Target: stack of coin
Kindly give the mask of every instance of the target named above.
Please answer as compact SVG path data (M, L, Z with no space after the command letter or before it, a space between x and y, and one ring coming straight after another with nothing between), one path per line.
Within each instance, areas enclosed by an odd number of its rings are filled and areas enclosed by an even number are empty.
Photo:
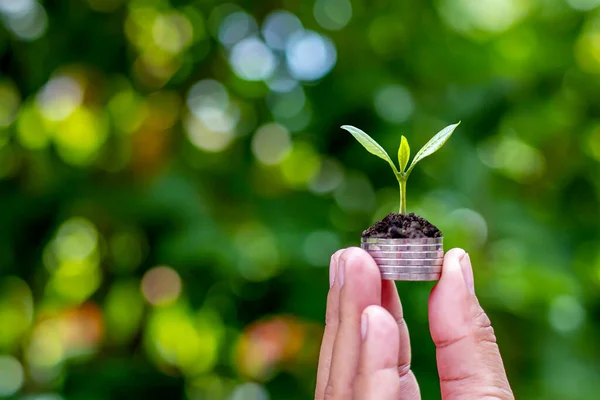
M396 239L363 238L361 242L361 247L367 251L373 258L379 267L383 279L391 280L410 281L426 281L437 280L440 278L444 255L443 246L443 237L438 238Z

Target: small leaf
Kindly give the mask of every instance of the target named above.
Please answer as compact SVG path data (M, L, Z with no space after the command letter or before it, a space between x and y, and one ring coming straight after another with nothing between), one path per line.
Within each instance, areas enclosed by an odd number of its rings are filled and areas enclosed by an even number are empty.
M450 137L456 128L460 123L459 121L457 124L450 125L443 129L439 132L428 142L421 148L414 158L409 168L408 172L412 171L412 170L417 163L424 158L432 154L441 148Z
M400 172L404 172L410 158L410 148L408 143L405 137L403 136L402 135L400 146L398 152L398 157L400 168Z
M365 149L371 153L383 159L388 162L394 171L397 176L399 172L391 159L385 150L374 140L367 134L361 130L352 126L345 125L341 127L341 128L351 133L360 144L362 144Z

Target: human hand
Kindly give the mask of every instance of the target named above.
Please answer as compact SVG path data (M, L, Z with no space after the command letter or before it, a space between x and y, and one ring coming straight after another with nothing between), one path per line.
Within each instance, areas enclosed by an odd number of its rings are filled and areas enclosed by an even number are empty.
M404 321L402 307L394 281L382 280L377 266L372 258L362 249L350 248L337 251L331 258L330 271L330 289L327 300L326 325L320 353L315 400L365 399L388 400L417 400L421 398L417 381L410 368L411 353L408 329ZM431 335L436 347L438 372L443 400L491 399L508 400L515 399L508 382L493 330L474 293L473 274L469 257L462 249L452 249L445 255L441 278L430 294L429 303L429 319Z

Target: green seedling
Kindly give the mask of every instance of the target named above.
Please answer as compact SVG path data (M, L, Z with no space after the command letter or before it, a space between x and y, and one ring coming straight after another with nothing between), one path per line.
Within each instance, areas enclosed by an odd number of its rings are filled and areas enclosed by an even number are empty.
M402 215L406 213L406 183L408 178L416 164L424 158L432 154L441 148L450 137L460 122L458 122L443 129L439 132L421 148L412 161L408 169L407 167L410 157L410 148L408 142L404 136L401 137L400 146L398 151L399 171L387 153L378 143L367 134L361 130L355 127L347 125L341 127L351 133L366 150L388 162L392 169L399 183L400 191L400 206L399 211Z

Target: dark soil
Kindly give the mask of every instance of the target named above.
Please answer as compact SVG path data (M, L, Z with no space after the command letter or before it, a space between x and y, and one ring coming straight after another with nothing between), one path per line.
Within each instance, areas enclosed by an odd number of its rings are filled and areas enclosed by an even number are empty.
M427 220L413 213L405 214L390 213L382 220L375 223L361 234L363 238L386 238L390 239L403 238L435 238L443 236L441 231Z

